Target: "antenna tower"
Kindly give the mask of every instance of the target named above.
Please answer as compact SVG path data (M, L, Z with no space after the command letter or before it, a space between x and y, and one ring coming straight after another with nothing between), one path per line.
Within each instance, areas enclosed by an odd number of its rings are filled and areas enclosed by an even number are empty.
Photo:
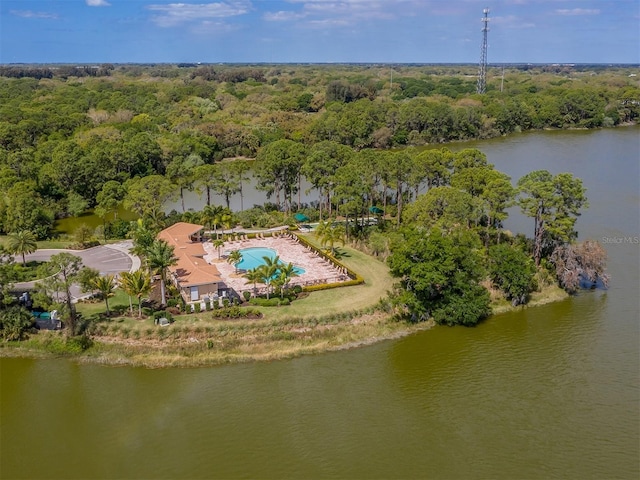
M477 84L477 94L484 94L486 87L486 80L487 58L487 36L489 28L488 27L489 18L488 17L489 10L490 9L486 8L483 10L484 16L482 20L483 24L482 33L483 31L483 40L481 48L481 55L479 67L479 72Z

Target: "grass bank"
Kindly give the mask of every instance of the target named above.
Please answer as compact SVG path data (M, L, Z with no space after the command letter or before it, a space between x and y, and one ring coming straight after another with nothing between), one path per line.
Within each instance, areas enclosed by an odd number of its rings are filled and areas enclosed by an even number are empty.
M283 307L256 307L265 315L260 319L221 320L213 318L211 312L177 316L174 324L164 327L154 325L153 320L122 317L101 321L95 327L92 347L82 351L76 343L67 344L63 332L42 332L25 341L0 345L0 356L69 356L82 362L116 365L144 366L149 368L202 366L253 361L267 361L356 347L403 336L431 328L432 322L414 324L393 320L390 315L375 308L381 299L386 297L393 281L385 264L363 253L348 247L341 247L341 262L361 275L366 281L362 285L318 291ZM565 299L568 295L556 286L548 286L534 293L527 307L513 307L503 298L493 298L492 309L495 314ZM105 311L105 302L78 303L78 310L87 318ZM110 300L110 307L128 306L128 297L119 291Z
M402 336L432 327L429 323L416 324L412 325L391 320L382 312L362 312L352 318L347 314L326 316L321 318L278 320L263 319L259 320L209 321L202 320L188 324L176 323L168 327L145 327L134 329L114 324L95 337L92 347L81 353L77 352L73 344L66 353L61 332L44 332L18 344L8 344L0 350L0 355L13 356L28 356L67 355L81 362L115 365L143 366L148 368L202 366L253 361L265 361L296 357L302 355L352 348Z

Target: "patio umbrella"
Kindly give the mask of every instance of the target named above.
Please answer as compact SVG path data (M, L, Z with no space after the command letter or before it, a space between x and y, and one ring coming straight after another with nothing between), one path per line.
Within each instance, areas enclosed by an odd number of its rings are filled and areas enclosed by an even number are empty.
M307 222L311 219L305 215L301 213L296 213L294 216L295 220L298 222Z

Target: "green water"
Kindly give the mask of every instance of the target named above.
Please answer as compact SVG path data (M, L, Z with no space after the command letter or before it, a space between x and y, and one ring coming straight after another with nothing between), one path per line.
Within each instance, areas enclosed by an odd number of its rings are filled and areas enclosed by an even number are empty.
M86 225L94 229L100 226L104 225L104 219L93 213L93 210L89 210L80 216L76 217L67 217L56 221L55 225L55 229L58 233L67 234L72 234L82 225ZM138 217L136 214L123 208L118 208L118 218L129 221L134 220ZM113 221L114 217L112 213L108 217L108 221Z
M193 369L150 370L77 364L67 360L0 359L0 478L428 478L637 479L640 474L639 317L640 245L633 243L606 243L612 280L610 290L585 292L567 301L495 317L475 328L441 328L355 350L304 357L294 360ZM484 148L500 169L529 169L549 151L554 151L553 171L570 170L585 179L592 206L577 223L583 238L623 238L639 236L639 129L591 133L538 134L488 143ZM529 222L514 217L511 223L528 228Z

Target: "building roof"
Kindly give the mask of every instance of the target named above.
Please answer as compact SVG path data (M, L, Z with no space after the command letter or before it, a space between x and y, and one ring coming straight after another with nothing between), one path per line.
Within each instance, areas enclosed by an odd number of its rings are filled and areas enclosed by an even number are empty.
M215 266L208 263L203 258L206 253L200 241L192 241L191 237L201 231L204 227L200 225L183 222L179 222L163 230L158 234L158 238L165 241L174 247L174 253L178 260L176 265L169 267L169 269L177 279L181 287L186 287L218 283L222 281L219 271Z

